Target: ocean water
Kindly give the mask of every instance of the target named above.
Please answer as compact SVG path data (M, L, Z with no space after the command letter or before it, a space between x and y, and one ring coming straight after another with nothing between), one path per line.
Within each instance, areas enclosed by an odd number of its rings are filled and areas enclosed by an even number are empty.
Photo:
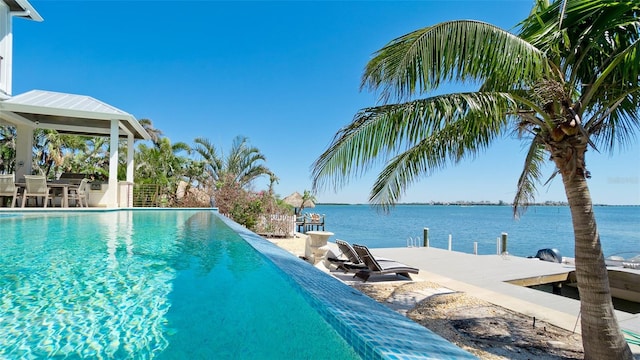
M325 214L325 230L335 233L329 240L342 239L352 243L360 243L372 248L402 247L414 244L422 247L423 239L423 229L428 227L430 246L447 249L451 235L452 250L469 253L473 253L474 241L478 243L478 254L497 254L497 239L505 232L508 240L507 251L514 256L534 256L539 249L548 248L558 249L563 256L574 257L574 233L569 208L565 206L532 206L518 219L514 219L511 206L398 205L387 214L380 213L368 205L320 205L305 211ZM594 210L605 257L616 255L627 257L640 254L640 206L596 206Z

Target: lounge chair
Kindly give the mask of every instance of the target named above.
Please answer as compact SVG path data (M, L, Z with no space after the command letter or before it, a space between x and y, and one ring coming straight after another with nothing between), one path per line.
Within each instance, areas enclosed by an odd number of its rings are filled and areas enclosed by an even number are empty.
M352 246L347 242L343 240L336 239L336 243L341 253L346 259L327 259L331 262L337 266L341 270L345 272L357 272L363 270L368 270L367 266L364 262L358 255ZM385 262L390 260L389 259L377 257L375 261L381 261Z
M0 197L12 197L11 206L12 208L15 207L15 204L18 197L18 186L15 185L15 174L10 174L6 175L0 175Z
M362 279L366 282L371 275L379 275L391 273L394 273L411 279L409 273L417 274L420 270L405 264L393 261L377 261L366 246L363 245L353 244L353 248L360 258L366 265L368 269L358 271L354 276Z
M336 243L339 247L340 251L351 263L356 264L364 264L360 259L358 255L350 244L344 240L336 239Z
M309 216L309 222L306 223L306 228L309 230L314 230L314 226L316 230L325 230L325 220L324 215L317 214L312 212Z
M344 271L345 273L350 272L355 272L367 269L366 265L361 261L355 251L350 244L342 240L338 239L335 241L340 251L338 258L327 258L333 264L340 270Z

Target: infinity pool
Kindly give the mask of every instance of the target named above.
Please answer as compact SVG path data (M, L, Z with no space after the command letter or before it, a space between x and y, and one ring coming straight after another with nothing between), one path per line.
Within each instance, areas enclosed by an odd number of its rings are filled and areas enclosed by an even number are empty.
M0 358L182 359L444 359L473 357L440 337L362 294L211 210L88 211L0 213Z
M39 214L17 217L3 217L1 221L0 262L0 355L12 358L48 357L135 358L246 358L326 358L328 349L339 354L341 358L358 358L355 352L284 278L270 263L211 212L173 212L161 211L119 212L72 214Z

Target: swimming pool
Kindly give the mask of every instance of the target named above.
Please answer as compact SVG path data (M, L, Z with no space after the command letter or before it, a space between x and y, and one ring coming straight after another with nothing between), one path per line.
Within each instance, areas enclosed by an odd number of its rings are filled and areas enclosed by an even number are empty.
M291 358L323 359L398 358L417 353L434 358L469 355L420 327L212 211L192 210L137 210L125 211L27 213L0 217L0 356L12 358L68 357L73 358L159 358L163 359L208 358L224 359ZM380 326L386 334L378 334Z

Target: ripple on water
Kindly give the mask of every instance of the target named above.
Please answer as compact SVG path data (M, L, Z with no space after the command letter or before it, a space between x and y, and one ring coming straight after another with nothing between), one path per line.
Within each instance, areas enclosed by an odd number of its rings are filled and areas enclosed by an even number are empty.
M170 281L173 277L171 268L157 261L153 263L122 267L106 270L100 257L90 257L81 262L58 261L45 271L29 271L28 276L20 273L2 277L4 282L0 295L0 354L4 356L27 358L53 357L58 356L108 358L134 356L142 351L150 352L164 349L169 344L164 334L165 321L161 321L169 308L165 300L171 289ZM80 275L88 271L82 269L103 270L92 278ZM143 272L153 267L155 273ZM25 258L17 261L29 261Z

